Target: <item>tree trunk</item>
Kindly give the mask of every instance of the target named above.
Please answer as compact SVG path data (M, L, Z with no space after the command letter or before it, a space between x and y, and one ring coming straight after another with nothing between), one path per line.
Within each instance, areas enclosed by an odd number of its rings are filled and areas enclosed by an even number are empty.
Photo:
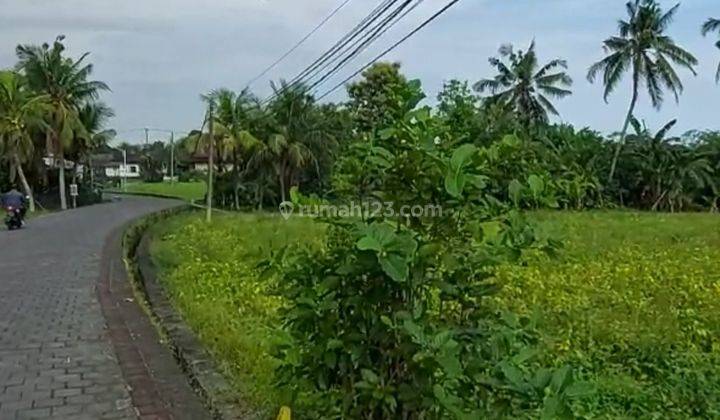
M28 198L28 207L30 212L33 213L35 212L35 204L32 190L26 178L18 155L15 152L14 157L17 173L25 193Z
M286 201L285 180L285 169L284 164L280 164L283 165L280 167L279 174L280 191L281 199L281 203L285 202Z
M614 154L608 179L608 184L612 183L621 151L624 144L627 133L634 110L638 99L639 81L639 75L636 69L633 76L633 93L630 105L617 146Z
M66 186L65 183L65 161L62 149L59 153L59 189L61 209L63 210L67 210Z

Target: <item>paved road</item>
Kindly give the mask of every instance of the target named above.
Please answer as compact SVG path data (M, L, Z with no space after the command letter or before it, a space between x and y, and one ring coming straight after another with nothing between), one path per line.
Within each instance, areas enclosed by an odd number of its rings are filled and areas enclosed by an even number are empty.
M108 336L96 289L99 277L101 254L105 240L112 231L138 216L175 205L173 201L144 198L126 197L119 202L99 205L45 216L31 221L26 229L10 232L0 230L0 419L57 417L62 418L136 418L129 391Z

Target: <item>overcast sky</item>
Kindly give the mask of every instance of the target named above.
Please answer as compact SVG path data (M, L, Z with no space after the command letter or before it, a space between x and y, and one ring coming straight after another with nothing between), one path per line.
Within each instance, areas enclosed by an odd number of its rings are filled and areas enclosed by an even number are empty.
M107 82L113 91L102 96L118 113L113 122L123 140L137 141L143 138L142 127L155 127L186 131L197 127L203 114L199 94L220 86L240 90L246 82L275 60L341 3L335 0L0 0L0 68L14 65L16 44L51 42L57 34L65 34L72 56L90 51L96 78ZM589 84L584 77L588 66L602 57L601 40L616 32L616 20L624 16L624 0L462 0L456 7L391 54L388 59L400 61L407 76L421 79L428 95L434 97L445 79L458 78L474 81L494 75L486 59L502 44L510 42L525 48L534 37L542 61L558 57L567 59L574 79L573 96L556 102L563 121L608 132L618 130L628 106L630 85L628 78L607 105L602 100L602 86ZM720 87L713 81L720 54L714 47L715 37L702 38L698 28L710 16L720 17L720 0L685 0L669 33L681 45L693 52L700 61L697 78L684 70L681 74L686 88L678 106L669 96L661 111L654 110L643 95L637 115L654 128L673 118L679 118L676 134L695 128L720 129ZM269 94L269 80L284 77L291 78L363 18L380 0L351 0L348 5L281 65L252 87L261 96ZM336 83L445 4L447 0L428 0L336 79ZM676 2L661 1L666 8Z

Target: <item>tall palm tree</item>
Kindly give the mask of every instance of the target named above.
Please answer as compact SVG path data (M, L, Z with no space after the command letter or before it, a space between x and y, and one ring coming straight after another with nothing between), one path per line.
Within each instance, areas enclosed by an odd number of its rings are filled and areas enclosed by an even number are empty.
M256 151L251 159L251 165L255 166L262 165L271 167L278 182L280 200L284 202L288 199L290 187L299 183L302 170L313 167L316 172L320 172L318 156L335 148L336 141L329 128L322 119L314 99L308 92L307 87L300 85L290 87L283 81L279 87L273 86L276 92L276 97L268 107L273 118L271 134L263 139L263 143Z
M115 130L105 128L108 122L115 114L113 109L101 102L86 103L79 111L79 119L84 129L75 137L74 148L76 152L76 160L84 159L89 172L91 184L94 184L94 172L92 166L92 153L107 145L117 134Z
M555 59L542 66L539 65L535 49L535 42L533 41L526 52L520 50L516 52L511 45L504 45L499 50L500 57L493 57L489 59L490 64L497 69L498 73L494 78L481 80L474 85L474 89L481 93L488 91L492 94L491 100L511 107L524 123L528 124L539 123L546 123L548 119L548 114L559 115L549 98L563 98L573 93L568 89L572 84L572 79L563 70L568 68L565 60Z
M23 170L23 165L32 158L33 148L33 140L29 131L34 128L43 128L43 114L46 110L47 98L43 96L38 96L29 90L19 74L9 71L0 71L0 152L2 156L8 159L13 173L17 175L25 193L29 198L29 212L35 212L35 204L32 190Z
M234 185L233 191L235 208L239 208L239 192L242 187L241 182L245 172L245 167L252 153L259 148L262 143L255 137L258 130L258 119L264 116L259 111L261 106L259 100L247 90L237 94L227 89L220 89L212 92L209 96L216 103L215 124L215 134L218 139L218 156L225 161L230 160L232 164L232 174Z
M47 43L40 46L32 45L20 45L15 49L19 60L18 67L25 75L31 88L47 96L51 105L51 110L48 116L48 128L46 132L47 147L53 158L59 167L59 190L62 210L67 209L67 203L65 187L65 149L69 147L78 131L83 129L79 116L79 110L86 102L96 100L101 90L110 90L104 82L88 80L92 73L93 65L84 63L88 53L75 60L65 57L64 36L58 36L51 47Z
M701 31L703 36L706 36L708 33L716 31L720 33L720 19L710 18L703 24ZM720 63L716 73L716 81L720 83ZM715 45L720 50L720 40L718 40Z
M683 89L683 84L674 68L673 64L686 68L696 75L694 68L698 60L690 53L676 44L666 33L679 7L679 3L665 13L655 0L634 0L626 4L628 20L619 20L619 35L610 37L604 41L604 50L608 55L590 67L587 77L592 84L602 72L604 88L604 98L607 103L609 95L617 88L626 70L632 73L632 98L612 161L608 179L610 183L613 179L617 164L638 99L640 86L644 82L647 87L652 104L658 109L662 106L664 94L663 89L671 90L677 102Z

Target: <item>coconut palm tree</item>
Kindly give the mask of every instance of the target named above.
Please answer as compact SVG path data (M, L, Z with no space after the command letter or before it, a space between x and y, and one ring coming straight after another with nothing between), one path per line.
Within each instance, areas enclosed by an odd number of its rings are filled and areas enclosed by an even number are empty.
M250 164L254 167L262 166L271 167L278 182L280 200L284 203L288 198L290 187L299 183L301 172L309 167L320 173L318 157L329 150L335 149L336 141L329 126L323 120L313 98L308 92L307 87L301 85L289 86L282 81L279 87L273 86L277 96L268 106L268 110L273 119L271 123L272 127L270 133L253 155Z
M107 145L117 134L115 130L105 128L108 122L115 114L112 108L101 102L86 103L79 111L79 119L84 129L75 138L74 145L76 161L85 158L85 163L89 171L91 184L94 184L94 172L92 166L92 153Z
M618 86L625 72L630 70L632 77L632 98L612 161L608 178L610 183L613 179L617 164L638 99L641 84L645 82L653 107L660 108L663 102L664 89L671 91L677 102L683 89L683 84L674 68L673 64L683 67L696 74L694 68L698 60L690 53L678 45L666 33L679 7L679 3L665 12L655 0L634 0L626 4L628 19L619 21L619 34L606 39L603 44L607 56L590 67L587 77L592 84L601 72L604 88L604 98L606 102L609 96Z
M59 191L62 210L67 209L67 203L65 187L65 149L69 147L78 132L84 129L79 117L80 108L86 103L97 99L100 91L110 90L104 82L88 80L92 73L93 65L84 63L88 53L75 60L65 57L64 36L58 36L51 47L47 43L40 46L32 45L20 45L15 49L19 60L17 68L25 74L31 89L48 96L51 107L47 117L46 144L49 152L59 167Z
M23 165L32 159L34 146L30 130L44 127L43 116L47 109L47 98L43 96L38 96L31 92L19 74L11 71L0 71L0 151L3 157L9 161L13 174L16 174L25 193L29 198L29 212L35 212L35 204L32 190L23 170Z
M703 36L707 36L708 33L716 31L720 33L720 19L710 18L703 24L701 31ZM720 63L716 73L716 81L720 83ZM720 50L720 40L718 40L715 45Z
M239 94L226 89L220 89L210 93L209 98L215 102L215 130L217 141L218 157L224 161L230 160L232 164L233 193L235 207L239 209L239 193L242 186L242 179L245 174L245 167L252 153L260 147L262 143L257 139L256 135L260 130L259 124L264 115L261 111L260 101L246 89Z
M563 98L573 93L568 89L572 84L572 79L563 70L568 68L565 60L555 59L542 66L539 65L534 40L526 51L515 51L512 45L504 45L499 50L500 57L493 57L489 59L490 64L497 69L498 73L494 78L481 80L474 85L474 89L481 93L488 91L492 94L491 101L503 104L511 108L526 125L537 123L546 123L548 119L548 114L559 115L549 98Z

